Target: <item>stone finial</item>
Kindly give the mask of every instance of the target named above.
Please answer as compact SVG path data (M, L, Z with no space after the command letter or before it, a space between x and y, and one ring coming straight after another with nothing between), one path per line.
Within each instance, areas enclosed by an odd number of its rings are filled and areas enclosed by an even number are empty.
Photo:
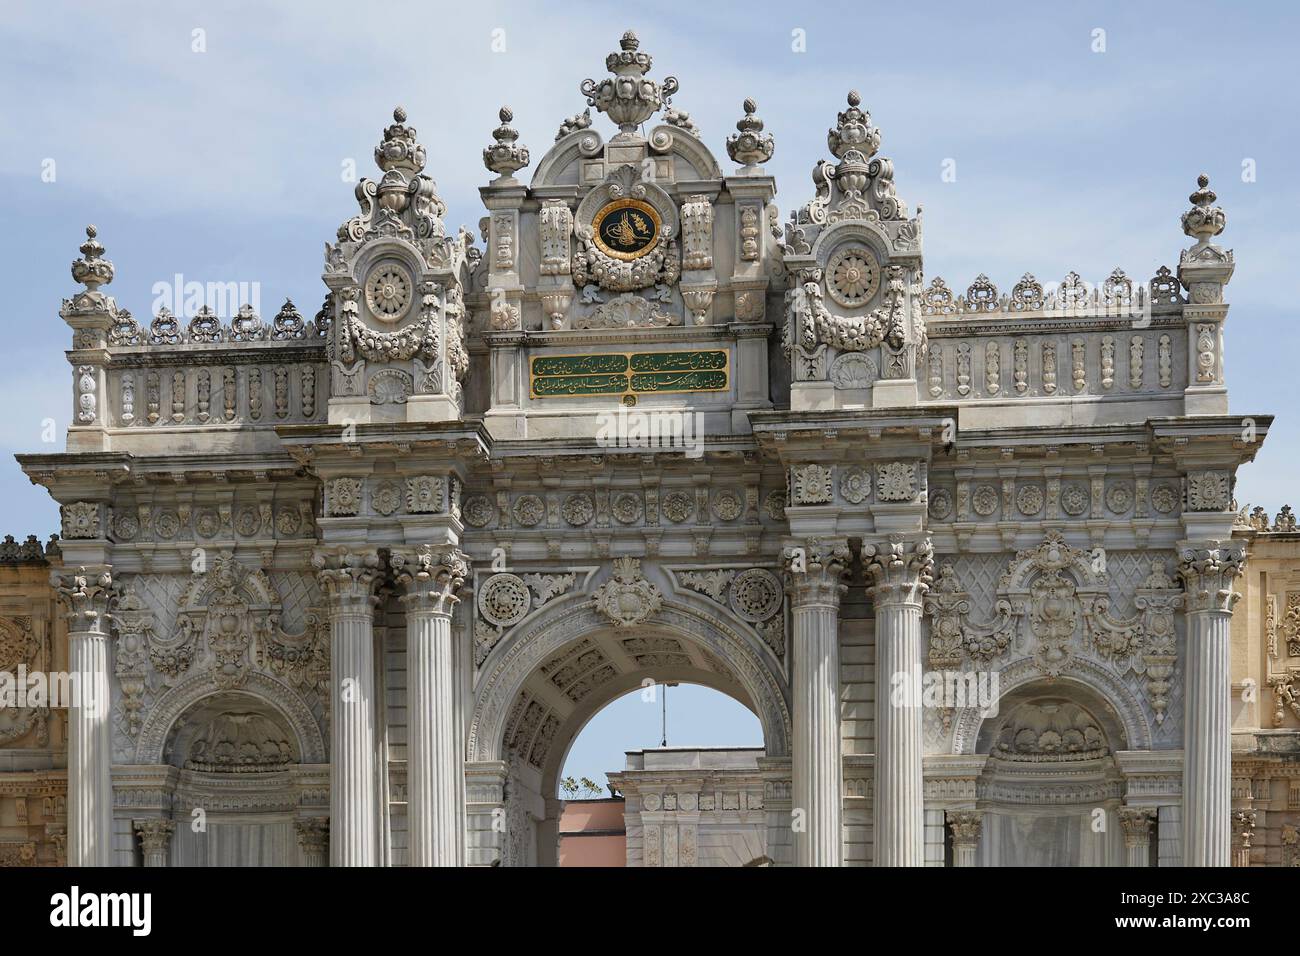
M509 125L513 118L513 114L509 106L502 106L499 112L500 125L491 133L496 142L483 150L483 161L486 168L504 178L512 177L516 171L527 166L530 161L529 151L525 146L517 145L518 131Z
M760 165L770 160L774 152L774 139L771 133L764 133L764 123L756 114L757 104L752 98L745 98L743 105L744 115L736 124L737 133L730 135L726 142L726 149L732 160L746 167Z
M653 65L651 55L639 52L639 40L632 31L626 31L620 41L620 50L607 55L606 68L614 77L599 80L587 79L580 84L580 90L587 99L588 104L607 114L620 128L620 137L626 138L635 137L637 127L670 101L670 97L680 88L676 77L668 76L661 84L643 78Z
M1226 225L1226 215L1222 209L1215 204L1217 196L1209 187L1209 177L1202 173L1198 178L1198 189L1188 197L1194 208L1182 213L1181 222L1184 233L1202 243L1208 242L1212 238L1222 233Z
M97 239L97 228L93 225L87 225L86 230L87 240L79 247L82 257L73 261L71 265L71 272L74 280L86 286L88 291L95 292L99 286L111 283L114 276L114 267L110 260L102 258L106 248Z
M873 156L879 148L881 140L880 130L872 125L870 113L859 108L861 100L860 94L855 90L851 90L847 96L848 109L838 113L837 126L828 131L828 147L837 158L843 159L850 150L857 150L867 158Z
M394 123L385 129L381 143L375 148L374 157L377 165L386 172L396 169L413 175L423 170L426 158L425 148L417 141L417 129L405 125L407 114L403 107L399 106L393 110Z

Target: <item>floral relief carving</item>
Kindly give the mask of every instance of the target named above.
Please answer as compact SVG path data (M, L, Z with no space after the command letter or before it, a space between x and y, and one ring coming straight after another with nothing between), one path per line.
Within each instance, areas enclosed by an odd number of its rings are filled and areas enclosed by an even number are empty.
M335 479L328 484L329 492L327 513L332 516L356 516L361 509L363 482L360 478L343 477Z
M831 468L814 464L793 467L791 474L791 496L793 505L808 505L829 503L833 496L833 476Z
M916 496L916 465L908 462L889 462L876 465L876 494L879 501L912 501Z

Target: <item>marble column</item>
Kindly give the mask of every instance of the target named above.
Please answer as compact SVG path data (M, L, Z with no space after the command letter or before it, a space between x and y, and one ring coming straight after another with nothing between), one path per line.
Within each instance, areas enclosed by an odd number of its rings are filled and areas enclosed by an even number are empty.
M1150 867L1150 841L1152 824L1156 816L1155 808L1139 807L1119 807L1118 812L1126 854L1126 867Z
M322 588L327 598L331 633L331 670L330 857L332 866L376 866L379 859L379 817L376 796L376 731L373 617L377 599L374 592L381 578L379 557L375 551L318 550L312 559Z
M300 864L305 867L323 867L327 865L327 854L329 838L329 821L321 818L307 818L294 821L299 850Z
M470 568L465 554L453 548L433 549L426 547L412 552L394 551L391 560L398 584L404 589L407 629L407 712L408 716L407 773L409 856L410 866L457 866L465 834L459 812L463 776L459 771L456 725L456 677L453 659L452 612Z
M1232 608L1240 596L1232 588L1235 578L1241 574L1245 557L1242 544L1215 542L1202 546L1186 546L1181 549L1179 570L1186 586L1186 633L1184 761L1183 792L1184 862L1187 866L1228 866L1231 841L1230 826L1231 761L1230 748L1230 628Z
M809 541L806 545L786 548L783 554L792 596L793 626L791 649L793 665L793 786L791 816L796 866L841 866L843 854L842 811L842 775L839 709L838 615L840 599L846 587L842 580L852 556L846 544Z
M144 855L144 867L165 867L169 865L169 850L174 828L173 820L157 819L143 819L134 821L133 826L140 838Z
M928 537L913 542L895 534L885 545L864 545L863 558L873 582L872 593L875 610L876 677L875 764L873 806L874 840L874 866L924 866L924 851L922 695L923 659L921 624L923 598L933 577L933 551Z
M978 847L981 835L983 814L977 811L948 811L947 820L952 833L953 857L953 867L976 867Z
M1231 816L1232 834L1232 867L1249 867L1251 863L1251 855L1254 832L1258 818L1255 809L1239 809L1233 811Z
M68 863L72 866L111 866L112 840L112 806L110 712L111 706L108 675L109 604L113 594L111 572L105 568L92 571L80 567L75 573L53 572L51 581L67 608L69 651L69 688L72 698L68 711Z

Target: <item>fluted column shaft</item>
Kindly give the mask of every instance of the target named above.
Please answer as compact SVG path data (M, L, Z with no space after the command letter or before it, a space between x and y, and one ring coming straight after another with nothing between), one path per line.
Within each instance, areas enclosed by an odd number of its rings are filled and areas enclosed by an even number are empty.
M1183 798L1184 860L1186 866L1228 866L1231 842L1230 663L1230 628L1232 608L1240 596L1231 589L1244 564L1244 549L1238 544L1213 542L1207 547L1183 547L1179 570L1186 584L1186 661Z
M785 549L785 559L793 601L793 666L792 819L796 866L842 866L842 774L839 708L838 614L840 598L846 587L841 581L851 556L844 544L826 545L811 540L807 545Z
M409 857L411 866L456 866L465 835L459 812L459 792L464 780L458 769L456 723L456 690L451 623L453 609L458 600L454 593L462 586L469 570L464 554L451 549L436 552L425 549L414 553L393 553L393 563L398 582L407 592L402 599L407 609L408 803Z
M331 635L331 687L330 858L332 866L375 866L379 861L379 819L376 803L376 746L373 629L376 585L379 581L379 558L374 552L318 551L314 559L321 585L328 598Z
M923 657L921 635L922 600L932 578L933 560L929 539L909 543L896 535L885 546L864 546L864 559L874 582L876 662L875 751L873 808L874 836L873 862L877 866L924 866L924 844L922 695Z
M108 606L112 596L112 577L108 570L89 573L82 567L74 574L55 572L51 578L68 611L69 633L69 686L72 697L68 711L68 865L73 866L111 866L112 838L112 807L110 709L108 670Z

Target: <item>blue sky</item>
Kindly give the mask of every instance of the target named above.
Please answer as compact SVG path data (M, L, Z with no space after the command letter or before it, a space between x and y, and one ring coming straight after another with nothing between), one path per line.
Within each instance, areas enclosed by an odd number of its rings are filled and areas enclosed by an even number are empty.
M0 223L0 273L5 287L7 373L1 382L0 453L62 449L40 441L44 418L66 425L71 408L68 329L56 314L61 298L75 290L67 269L88 221L96 223L118 274L109 291L139 318L148 317L154 283L172 279L260 283L262 313L269 318L287 295L309 316L320 306L323 244L356 208L343 163L370 175L372 149L399 102L419 129L452 226L476 227L482 212L476 189L490 178L480 158L504 102L537 163L562 120L584 108L578 82L604 74L604 58L627 27L637 30L660 78L671 73L682 83L673 105L689 112L720 157L745 96L753 96L778 148L768 170L777 175L782 216L810 195L809 169L826 154L825 133L853 87L883 132L882 154L893 158L900 196L926 210L926 270L962 290L982 271L1005 291L1026 271L1053 282L1072 269L1097 282L1118 265L1144 280L1188 243L1178 225L1198 173L1207 172L1229 218L1222 241L1236 251L1237 272L1228 290L1227 367L1233 412L1281 414L1257 462L1241 471L1237 498L1276 509L1287 500L1299 430L1289 410L1295 375L1294 271L1300 255L1294 38L1300 17L1290 3L844 4L624 4L128 2L101 4L8 0L0 30ZM0 469L0 533L47 535L56 528L57 508L12 465ZM621 743L596 770L622 765ZM941 181L945 160L956 161L956 181ZM1242 181L1246 160L1254 161L1255 182ZM806 52L795 52L794 31L804 31ZM1096 30L1105 30L1105 52L1094 52Z

